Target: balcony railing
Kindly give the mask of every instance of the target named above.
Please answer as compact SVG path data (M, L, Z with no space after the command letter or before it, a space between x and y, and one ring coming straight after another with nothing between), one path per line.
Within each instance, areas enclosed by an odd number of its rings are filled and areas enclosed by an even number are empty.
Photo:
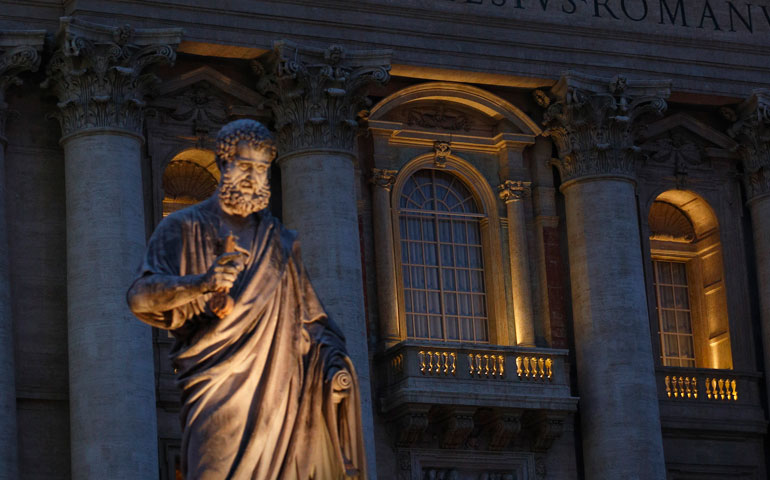
M729 370L671 367L657 367L656 377L662 424L664 428L695 428L706 430L724 432L750 432L760 434L766 432L766 424L760 402L760 374Z
M457 444L457 432L447 434L447 424L457 431L457 425L464 425L467 432L494 424L496 432L517 432L522 428L532 428L535 448L546 448L559 433L561 423L568 414L576 410L577 398L570 395L567 351L563 350L470 344L453 344L412 341L405 341L391 348L379 357L379 365L386 370L379 385L379 405L384 415L400 425L400 444L415 444L424 430L431 424L443 432L440 443L447 448ZM495 434L490 448L496 448L510 436Z

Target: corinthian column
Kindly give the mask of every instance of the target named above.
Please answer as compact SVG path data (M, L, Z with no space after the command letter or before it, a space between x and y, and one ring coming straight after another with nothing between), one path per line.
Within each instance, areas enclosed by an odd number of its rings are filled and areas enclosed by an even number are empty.
M17 451L16 399L15 381L13 325L11 311L7 226L5 203L6 194L5 163L5 148L7 144L5 129L8 113L8 106L4 99L8 86L21 84L18 74L27 71L37 71L40 63L39 52L43 46L45 31L0 31L0 412L4 412L0 416L0 479L14 480L19 477Z
M509 260L511 272L512 293L514 308L514 319L516 334L516 344L522 346L535 346L535 331L530 284L531 280L524 205L523 199L530 194L530 182L507 180L498 187L500 197L506 204L508 223Z
M157 79L143 71L150 64L169 64L175 59L174 46L180 42L181 30L134 30L129 27L114 28L63 17L57 38L58 48L49 63L44 87L50 87L57 96L65 160L67 227L67 272L71 455L73 478L157 478L158 472L154 368L150 328L133 317L126 304L125 293L141 260L146 239L141 177L142 109L145 89Z
M277 42L271 55L263 65L256 65L260 78L258 87L271 101L279 150L278 161L281 169L283 222L300 233L304 261L313 284L327 311L345 333L349 354L355 365L360 381L363 422L370 476L374 476L375 464L367 334L365 322L360 240L355 183L355 137L358 129L357 114L365 105L364 87L372 83L384 83L389 77L391 51L350 51L338 46L321 49L306 48L287 42Z
M754 90L751 97L738 107L738 120L727 132L741 144L740 151L742 156L745 178L744 178L751 214L758 282L765 368L765 378L768 392L770 392L770 240L770 177L770 90Z
M649 82L631 83L619 76L611 80L568 73L551 90L552 101L543 96L539 101L547 110L544 121L559 150L562 191L565 195L576 353L586 478L597 479L624 478L662 480L666 478L649 322L646 300L634 181L636 153L640 150L634 144L634 131L644 113L661 114L665 109L669 82ZM629 439L633 439L633 448L629 448Z

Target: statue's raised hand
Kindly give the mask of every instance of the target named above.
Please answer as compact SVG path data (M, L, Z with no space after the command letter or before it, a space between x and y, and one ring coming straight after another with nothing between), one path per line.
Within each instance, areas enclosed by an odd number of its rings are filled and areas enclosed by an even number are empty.
M224 253L215 259L204 276L203 281L204 288L206 292L227 292L233 285L239 273L244 269L247 256L244 252L237 251Z

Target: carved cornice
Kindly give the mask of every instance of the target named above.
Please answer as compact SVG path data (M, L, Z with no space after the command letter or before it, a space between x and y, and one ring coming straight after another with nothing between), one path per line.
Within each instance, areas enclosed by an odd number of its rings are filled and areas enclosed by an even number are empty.
M534 99L546 110L543 122L547 129L544 133L552 138L557 145L560 159L557 163L564 182L591 176L614 176L633 178L635 174L635 164L641 149L634 143L644 119L648 115L661 115L667 108L666 100L670 93L670 81L654 81L632 82L620 75L607 79L567 72L550 91L549 95L537 91Z
M395 182L395 177L398 172L395 170L382 169L372 168L372 175L370 180L372 184L376 186L384 189L389 192Z
M4 143L5 126L9 114L5 98L6 90L13 85L22 85L20 74L27 71L33 72L38 70L40 63L40 57L39 52L43 47L45 31L41 30L19 31L0 30L0 143Z
M299 150L325 148L352 152L355 138L359 128L358 112L370 104L365 94L366 86L375 83L384 84L389 78L391 50L351 51L337 45L324 49L302 47L286 41L275 42L273 50L263 61L253 63L254 70L258 77L257 90L268 98L267 106L272 110L275 120L275 130L280 153L285 155Z
M506 204L512 202L520 200L531 195L531 182L507 180L505 182L498 186L498 194L501 200Z
M155 64L173 64L176 55L174 50L181 40L182 29L134 29L129 26L115 27L95 24L64 16L61 21L56 50L46 69L47 78L42 86L53 90L59 101L59 111L54 115L59 119L64 137L90 128L114 128L141 135L143 118L144 96L158 80L155 75L142 72L149 66Z
M754 90L752 95L738 107L737 112L727 112L728 119L731 113L735 122L726 132L740 143L739 151L742 158L745 175L745 182L750 200L759 196L770 193L770 140L770 90L766 89Z

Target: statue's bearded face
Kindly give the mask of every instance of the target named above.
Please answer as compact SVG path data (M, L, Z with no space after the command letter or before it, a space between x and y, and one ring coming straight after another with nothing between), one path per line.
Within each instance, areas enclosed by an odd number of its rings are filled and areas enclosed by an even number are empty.
M231 161L224 164L222 168L222 178L219 188L220 205L224 211L230 214L244 217L268 207L270 195L270 188L267 174L274 154L267 149L255 148L246 142L240 142L237 147L236 153Z

